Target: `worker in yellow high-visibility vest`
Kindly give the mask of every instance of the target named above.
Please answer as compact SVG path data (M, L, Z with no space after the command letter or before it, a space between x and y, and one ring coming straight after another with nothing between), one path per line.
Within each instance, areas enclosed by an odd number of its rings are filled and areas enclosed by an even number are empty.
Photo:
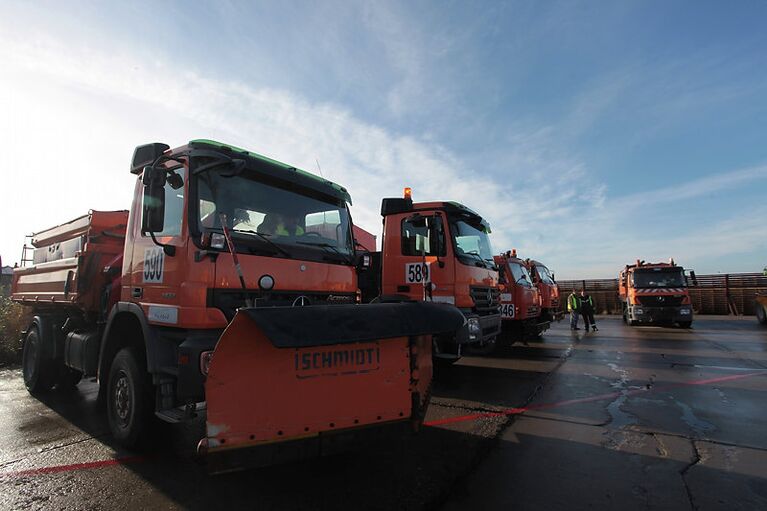
M571 330L579 330L578 325L578 318L580 310L580 301L574 288L571 293L567 299L567 308L570 315L570 326Z

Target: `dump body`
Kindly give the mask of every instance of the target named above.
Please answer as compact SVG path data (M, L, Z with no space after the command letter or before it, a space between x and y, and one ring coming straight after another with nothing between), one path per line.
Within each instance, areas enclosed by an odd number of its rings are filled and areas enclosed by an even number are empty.
M31 266L14 269L11 297L18 302L40 308L64 306L76 308L85 314L98 314L105 287L115 280L119 283L128 211L90 211L89 213L66 223L32 235L33 262ZM116 302L118 296L114 293L109 299Z
M631 325L642 323L668 324L676 323L688 328L693 320L693 311L687 285L687 278L683 268L672 261L668 263L647 263L638 260L636 264L626 266L618 275L619 298L622 303L624 320Z
M376 275L377 300L419 300L450 304L459 309L466 318L466 329L456 337L439 339L435 345L435 357L453 360L461 355L461 345L493 343L500 331L500 289L488 237L489 225L476 213L458 203L448 202L413 203L409 197L404 199L384 199L382 203L383 228L382 253L373 259L381 266L371 269Z
M431 382L431 336L452 334L463 326L463 316L452 307L407 302L393 312L381 306L359 305L355 233L347 207L352 199L343 187L263 156L212 141L198 140L171 151L164 143L137 147L131 171L137 176L131 212L94 212L33 236L34 264L14 273L13 299L34 307L34 318L25 339L24 380L30 392L40 393L55 385L75 384L81 376L97 376L114 438L130 448L146 437L152 415L171 423L195 417L205 402L211 422L205 439L211 449L297 438L306 426L316 434L327 428L337 431L399 420L420 424L428 401L426 390ZM295 364L321 345L320 359L376 353L376 364L348 371L296 371ZM381 405L376 414L365 408L355 395ZM294 331L313 317L314 331ZM284 342L285 333L293 332L293 344ZM252 390L270 387L268 397ZM229 433L215 426L227 423ZM311 342L325 334L320 345Z
M535 285L539 292L541 300L541 317L545 322L558 321L562 319L565 313L561 310L560 294L560 290L558 285L554 279L553 273L541 262L527 258L525 262L532 277Z
M501 270L500 282L501 288L501 313L503 318L502 329L502 338L507 343L522 340L527 337L538 336L549 328L550 322L541 317L541 303L540 292L534 283L525 261L516 257L510 251L494 257L495 262Z

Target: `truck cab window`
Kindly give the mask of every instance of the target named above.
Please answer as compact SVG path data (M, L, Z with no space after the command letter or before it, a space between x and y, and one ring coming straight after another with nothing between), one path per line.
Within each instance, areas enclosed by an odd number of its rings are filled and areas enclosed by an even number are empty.
M247 170L235 176L211 170L199 175L196 180L198 215L198 229L221 230L221 212L226 215L228 226L232 230L237 250L252 253L259 251L265 255L276 251L279 257L290 257L299 259L349 264L353 253L350 218L345 203L279 182L265 179L257 173Z
M516 263L510 263L509 265L512 275L512 280L518 285L529 288L533 287L532 283L532 279L528 271L525 267L520 264Z
M413 222L405 218L402 222L402 245L401 247L402 255L411 256L420 256L423 254L429 256L445 256L445 238L443 226L441 218L435 217L426 217L426 226L415 226Z

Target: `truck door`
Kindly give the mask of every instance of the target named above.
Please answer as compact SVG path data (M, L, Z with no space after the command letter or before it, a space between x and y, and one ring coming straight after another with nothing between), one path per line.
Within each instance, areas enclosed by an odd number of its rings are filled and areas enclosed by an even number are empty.
M454 294L454 263L448 255L449 245L446 240L445 222L441 213L434 213L398 215L387 218L387 231L383 270L384 294L402 294L418 300L424 299L424 287L426 287L426 298L449 303Z
M182 186L175 188L168 182L165 186L165 202L163 231L153 233L158 242L175 248L175 254L171 256L162 248L155 243L149 233L142 232L143 194L138 194L132 218L131 232L133 239L133 243L129 273L129 300L142 305L150 323L173 325L179 324L179 295L186 262L185 242L187 229L186 208L186 197L188 188L185 169L181 168L174 171L184 181Z

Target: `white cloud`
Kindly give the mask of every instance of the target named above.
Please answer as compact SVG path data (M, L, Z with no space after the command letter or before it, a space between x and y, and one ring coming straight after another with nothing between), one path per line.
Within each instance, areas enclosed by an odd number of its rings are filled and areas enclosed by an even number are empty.
M412 186L417 200L448 199L462 201L493 221L497 250L511 246L512 233L529 232L531 223L565 217L576 197L577 181L583 169L568 167L559 179L547 181L545 175L536 176L548 198L544 201L529 192L529 176L520 176L510 161L512 179L496 181L484 172L467 169L460 159L441 146L398 134L361 121L345 108L330 104L314 104L286 91L252 88L242 83L219 81L156 61L148 66L144 60L128 55L115 56L89 48L68 46L64 52L61 41L39 35L32 43L9 40L2 41L4 95L16 97L4 107L2 130L5 140L13 134L16 143L2 155L3 171L22 167L39 178L40 189L54 182L67 196L56 202L58 211L51 210L52 197L41 190L7 213L13 217L14 236L1 240L3 253L11 252L20 243L19 232L39 229L81 213L90 207L127 208L132 186L126 170L133 145L156 139L178 145L194 137L218 138L315 172L318 159L326 176L348 187L354 199L353 215L359 224L375 233L380 229L379 207L382 196L399 196L403 186ZM41 158L34 147L47 146L51 152ZM36 121L20 129L19 120L31 117ZM16 216L20 210L36 212L28 216ZM101 194L94 197L94 182L98 183ZM591 194L599 199L600 191Z

